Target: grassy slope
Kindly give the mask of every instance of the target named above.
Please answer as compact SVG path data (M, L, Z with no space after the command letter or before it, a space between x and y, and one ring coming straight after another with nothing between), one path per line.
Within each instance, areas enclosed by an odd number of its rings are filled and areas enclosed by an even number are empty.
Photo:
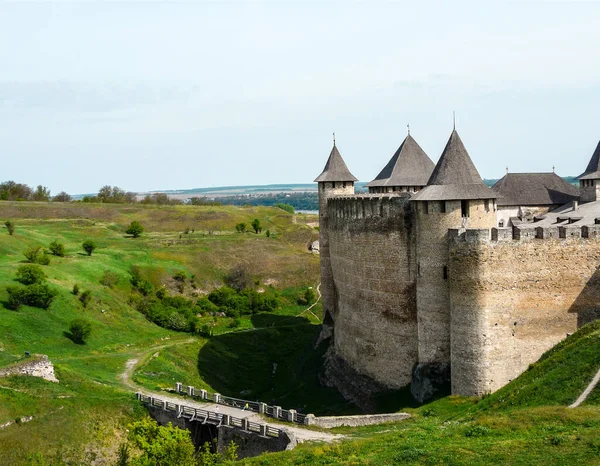
M585 327L548 352L528 371L511 383L491 396L481 399L450 396L414 410L408 409L414 416L410 421L400 423L360 428L339 428L334 431L350 435L354 438L332 446L301 445L293 451L244 460L242 464L271 465L300 464L356 464L381 465L404 464L463 464L467 465L514 464L600 464L600 411L597 398L591 398L585 406L575 409L566 408L580 393L600 366L600 321Z
M0 464L20 464L30 453L43 452L54 460L61 455L76 462L89 463L96 449L82 447L89 444L102 449L108 457L113 454L127 421L141 414L133 397L122 389L119 376L127 359L159 346L187 339L189 335L164 330L148 322L127 304L130 288L127 272L132 264L152 267L155 283L172 286L170 275L181 269L197 276L198 287L205 289L219 283L222 275L234 265L244 261L258 265L253 269L257 280L275 279L282 286L313 283L318 274L318 259L305 251L305 243L316 236L315 230L301 222L294 224L290 215L277 209L214 208L183 206L159 208L149 207L71 205L61 206L33 203L0 203L0 220L11 218L17 225L14 237L0 232L0 367L22 359L25 351L47 354L55 365L61 384L23 377L0 378L0 424L24 416L35 415L34 421L0 430ZM28 246L39 245L46 246L55 239L65 243L68 255L64 258L52 258L52 263L44 268L51 284L59 290L59 295L48 310L24 307L17 311L5 309L1 304L7 298L5 286L13 283L14 272L24 259L22 253ZM93 332L86 345L77 345L63 335L71 319L84 316L93 323ZM234 224L257 217L275 234L270 238L250 233L243 235L233 232ZM82 290L91 289L94 299L86 311L70 291L76 282ZM124 236L123 229L134 219L140 220L148 232L136 240ZM122 277L114 290L103 286L98 282L106 269ZM91 237L100 247L91 257L81 254L81 242ZM181 234L185 227L197 229L195 233Z

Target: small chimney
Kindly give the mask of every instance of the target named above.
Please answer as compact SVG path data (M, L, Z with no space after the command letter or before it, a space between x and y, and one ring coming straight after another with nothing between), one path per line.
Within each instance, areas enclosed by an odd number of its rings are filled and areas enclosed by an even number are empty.
M578 202L577 200L573 200L572 203L572 210L574 211L578 210Z

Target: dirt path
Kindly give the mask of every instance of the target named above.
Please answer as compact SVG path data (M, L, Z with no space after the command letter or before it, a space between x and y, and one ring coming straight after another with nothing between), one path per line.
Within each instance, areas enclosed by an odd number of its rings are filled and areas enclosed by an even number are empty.
M584 402L589 395L600 381L600 369L594 377L590 383L574 403L569 406L569 408L575 408L579 406L583 402Z
M140 392L148 396L153 396L159 399L177 404L181 404L214 412L231 415L240 418L248 418L251 422L265 423L265 419L253 412L227 406L214 404L209 402L201 402L195 401L189 398L182 398L161 392L156 392L137 385L132 381L132 376L136 368L144 364L154 355L162 349L175 345L193 342L195 339L188 340L159 346L151 348L131 359L126 362L124 371L120 374L120 378L124 386L133 391ZM298 442L311 441L318 441L331 442L342 438L345 436L310 430L295 426L291 424L268 421L267 424L274 427L287 430L294 434Z

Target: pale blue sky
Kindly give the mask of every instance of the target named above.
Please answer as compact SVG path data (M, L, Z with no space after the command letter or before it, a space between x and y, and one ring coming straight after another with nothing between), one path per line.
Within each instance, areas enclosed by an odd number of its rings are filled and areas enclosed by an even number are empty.
M176 189L223 185L310 182L320 173L331 148L331 133L335 130L339 149L353 174L365 182L375 177L404 138L408 122L413 136L436 163L452 128L452 110L456 110L457 128L482 177L501 178L507 164L512 172L557 170L560 175L578 175L584 170L600 136L600 2L400 2L396 3L302 2L8 2L0 0L0 181L8 179L72 193L93 192L106 183L130 190Z

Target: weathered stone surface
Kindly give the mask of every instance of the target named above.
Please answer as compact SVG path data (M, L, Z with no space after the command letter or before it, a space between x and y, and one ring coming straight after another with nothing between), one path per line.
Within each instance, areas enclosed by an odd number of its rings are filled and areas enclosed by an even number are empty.
M374 425L402 421L412 417L406 413L390 413L388 414L381 414L345 416L321 416L317 417L312 415L307 415L307 425L311 426L312 425L325 428L331 428L343 426L355 427L359 426Z
M52 363L46 355L35 355L28 359L24 360L4 369L0 370L0 377L15 375L24 375L28 376L39 377L49 381L58 383L59 381L56 377L54 371L54 367Z
M411 393L416 400L421 403L431 400L440 396L444 396L450 394L450 363L439 362L437 363L429 363L419 364L415 366L412 376Z
M342 358L336 355L333 346L330 347L325 355L323 369L319 376L321 383L327 386L336 388L346 400L350 401L366 412L374 412L375 406L373 396L378 393L386 391L387 387L381 383L363 374L359 373L347 362Z

